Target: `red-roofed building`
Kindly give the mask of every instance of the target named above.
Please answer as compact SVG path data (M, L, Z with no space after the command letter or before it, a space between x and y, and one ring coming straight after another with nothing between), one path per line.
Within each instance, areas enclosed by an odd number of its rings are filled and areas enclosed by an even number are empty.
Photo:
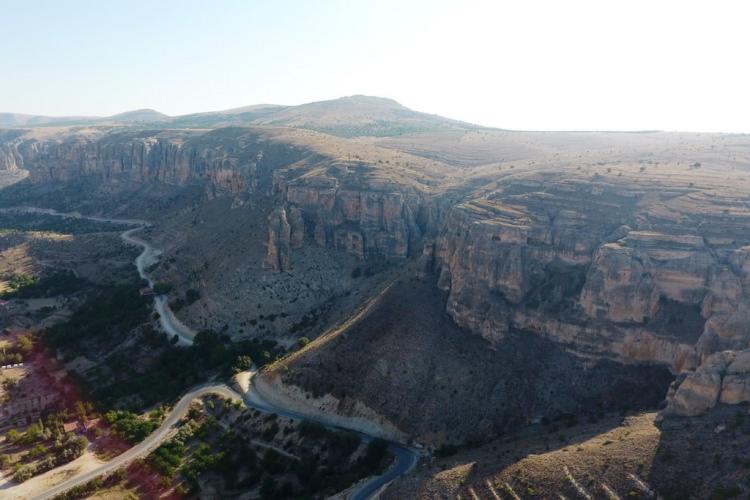
M63 423L63 429L65 433L76 432L79 426L78 422L70 422L68 423Z

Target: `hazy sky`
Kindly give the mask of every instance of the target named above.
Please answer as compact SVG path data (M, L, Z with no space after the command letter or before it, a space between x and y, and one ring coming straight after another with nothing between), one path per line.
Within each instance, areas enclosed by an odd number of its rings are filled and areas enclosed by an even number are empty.
M492 1L267 1L75 1L0 0L0 111L53 115L80 114L108 115L136 108L152 107L170 115L235 107L255 103L296 104L354 94L388 96L411 108L486 125L531 130L650 129L750 132L750 2L638 0Z

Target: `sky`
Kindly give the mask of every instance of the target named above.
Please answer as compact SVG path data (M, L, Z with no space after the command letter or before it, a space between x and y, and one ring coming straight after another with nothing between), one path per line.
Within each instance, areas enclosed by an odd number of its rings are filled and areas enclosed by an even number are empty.
M258 103L298 104L356 94L390 97L411 108L484 125L521 130L660 130L750 132L750 1L603 0L513 1L380 0L376 1L127 0L87 1L0 0L0 111L49 115L109 115L138 108L153 108L170 115L224 109Z

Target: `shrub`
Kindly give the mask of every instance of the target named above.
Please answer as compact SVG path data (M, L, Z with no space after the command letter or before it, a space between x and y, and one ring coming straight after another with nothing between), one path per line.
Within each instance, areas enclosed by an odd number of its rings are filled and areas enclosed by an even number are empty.
M18 464L13 475L14 481L21 483L31 478L35 474L36 470L34 466L29 464L23 465Z

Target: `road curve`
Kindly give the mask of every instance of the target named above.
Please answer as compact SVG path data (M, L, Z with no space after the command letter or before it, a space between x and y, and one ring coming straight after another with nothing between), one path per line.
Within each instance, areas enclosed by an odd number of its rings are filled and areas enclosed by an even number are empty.
M174 426L186 413L191 401L207 394L214 393L241 400L249 407L265 412L299 420L315 421L330 428L354 432L367 441L372 440L373 436L342 426L333 425L313 415L307 415L274 406L261 399L256 391L249 390L242 396L224 384L197 386L184 394L159 427L143 441L98 468L70 479L50 489L43 494L32 498L39 500L52 498L74 487L85 483L101 475L106 474L150 453L165 440ZM145 271L157 261L162 251L132 234L152 225L147 221L134 219L117 219L82 215L77 213L62 213L54 210L31 207L18 207L0 210L0 212L21 212L36 213L132 226L121 234L122 239L129 244L140 246L143 250L134 261L140 277L148 281L150 287L155 284ZM350 500L366 500L371 498L394 480L412 470L418 459L420 452L403 444L393 441L388 441L388 450L396 456L394 462L388 470L381 475L371 478L349 495ZM155 296L155 306L162 327L169 336L178 336L178 343L182 345L192 345L195 332L178 320L170 309L165 295ZM250 373L251 383L254 373Z
M391 467L382 474L371 478L348 495L348 500L365 500L371 498L398 477L411 471L416 464L420 453L415 449L395 441L387 441L389 450L395 458ZM283 417L298 420L314 421L330 429L347 431L356 434L365 441L372 441L374 437L357 430L344 426L334 424L315 415L299 413L295 411L277 407L262 399L258 391L253 390L253 382L254 372L250 372L250 378L248 390L242 395L245 405L263 412L276 414Z
M136 459L146 456L155 449L168 437L170 432L178 421L187 413L190 403L195 399L209 394L216 393L228 397L239 398L238 394L223 384L202 386L195 388L183 396L165 418L161 425L142 442L130 448L123 453L97 468L91 471L74 477L46 491L42 495L31 497L35 500L41 500L50 499L67 491L72 488L86 483L99 476L107 474L127 465Z

